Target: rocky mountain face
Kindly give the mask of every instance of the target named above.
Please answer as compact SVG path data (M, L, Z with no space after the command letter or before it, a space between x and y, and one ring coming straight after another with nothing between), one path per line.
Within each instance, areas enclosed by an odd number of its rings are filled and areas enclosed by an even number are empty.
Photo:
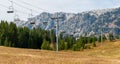
M30 28L30 29L34 27L37 28L39 27L46 30L55 29L56 23L58 20L59 24L59 31L60 33L64 33L70 35L75 35L73 36L77 37L84 34L86 31L87 35L93 34L100 35L101 31L102 30L104 34L112 33L116 34L120 34L120 8L115 8L113 9L108 9L96 10L88 11L80 13L63 13L65 12L50 13L44 12L32 18L28 18L28 21L16 21L14 22L18 25L16 26L26 26ZM61 19L55 20L50 19L54 17L62 17ZM33 25L30 24L31 22L35 22L35 24Z

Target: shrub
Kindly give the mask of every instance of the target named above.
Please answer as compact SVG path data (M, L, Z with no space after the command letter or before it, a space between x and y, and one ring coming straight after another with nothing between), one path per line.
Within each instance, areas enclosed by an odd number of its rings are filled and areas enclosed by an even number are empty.
M80 49L77 44L75 44L72 46L72 50L75 51L79 51Z
M46 50L51 50L49 42L44 39L42 44L41 49Z
M59 50L67 50L68 48L67 42L63 41L65 40L60 40L59 45Z

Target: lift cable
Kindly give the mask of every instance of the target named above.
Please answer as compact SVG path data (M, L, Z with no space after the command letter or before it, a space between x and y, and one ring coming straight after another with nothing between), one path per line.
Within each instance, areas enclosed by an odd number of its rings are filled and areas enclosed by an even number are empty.
M9 11L8 9L7 13L14 13L13 1L12 0L10 1L11 5L9 7Z
M30 14L19 10L13 9L16 11L23 14ZM8 9L9 7L2 4L0 4L0 6L5 8Z
M8 7L2 4L0 4L0 6L8 9Z
M19 0L19 1L19 2L20 2L27 5L31 6L35 8L37 8L44 11L48 11L48 10L41 8L31 4L24 1ZM16 0L17 2L18 0Z
M16 2L13 2L14 4L20 7L30 11L31 9L20 4ZM34 12L39 13L38 11L34 10L33 9ZM11 0L7 0L9 1Z

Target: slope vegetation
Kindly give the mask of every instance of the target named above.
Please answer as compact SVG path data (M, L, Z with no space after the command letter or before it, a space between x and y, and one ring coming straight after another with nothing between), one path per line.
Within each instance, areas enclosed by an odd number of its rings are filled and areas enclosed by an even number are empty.
M61 51L57 52L53 51L39 50L29 49L25 49L13 48L0 46L0 64L120 64L120 41L116 41L112 42L107 41L105 42L101 45L100 43L97 43L97 47L91 49L87 49L82 51Z

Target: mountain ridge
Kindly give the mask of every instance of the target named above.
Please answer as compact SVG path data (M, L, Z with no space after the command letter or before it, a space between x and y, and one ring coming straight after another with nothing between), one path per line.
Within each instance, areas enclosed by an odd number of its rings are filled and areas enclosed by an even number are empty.
M63 32L69 35L80 36L85 32L88 34L92 34L90 33L93 32L98 35L101 33L101 27L103 31L103 33L109 33L120 34L120 7L117 8L107 9L96 10L88 11L80 13L66 13L62 12L50 13L44 12L34 17L30 18L28 18L28 21L26 21L22 23L22 21L20 24L20 21L16 21L14 22L18 25L16 26L26 26L30 28L30 29L34 27L37 27L35 28L39 27L43 29L48 30L53 29L54 25L55 27L56 22L55 21L57 20L53 20L50 18L55 17L64 17L60 20L59 21L59 31L62 32ZM30 25L30 22L34 22L37 24L33 25Z

